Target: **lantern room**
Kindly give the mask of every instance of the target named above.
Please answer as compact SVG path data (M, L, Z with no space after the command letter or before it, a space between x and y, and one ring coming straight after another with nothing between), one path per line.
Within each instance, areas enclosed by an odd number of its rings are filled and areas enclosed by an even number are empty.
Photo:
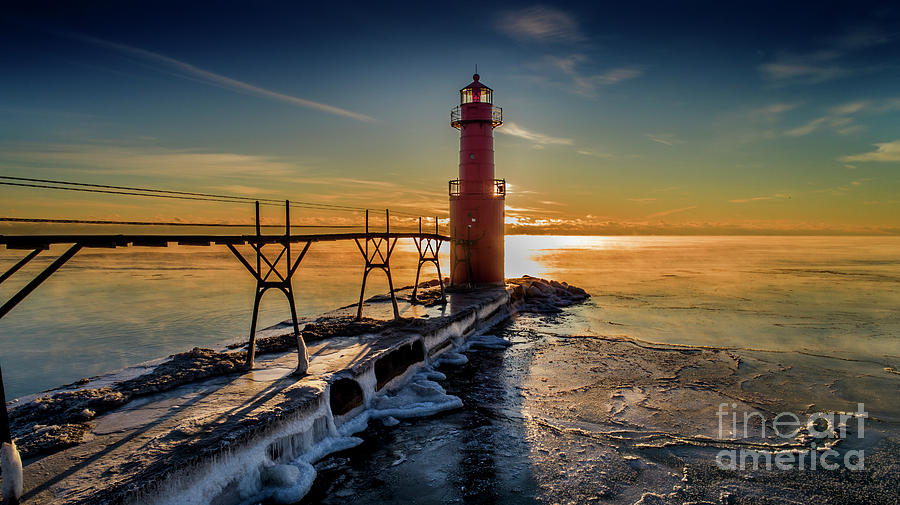
M480 75L474 73L473 82L468 85L460 91L460 104L477 103L492 103L492 89L479 82Z

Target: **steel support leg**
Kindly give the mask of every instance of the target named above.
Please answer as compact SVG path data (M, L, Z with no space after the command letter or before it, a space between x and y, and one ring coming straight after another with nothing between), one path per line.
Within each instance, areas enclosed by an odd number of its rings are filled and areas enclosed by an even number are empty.
M367 277L371 271L371 268L367 265L364 270L364 274L362 279L360 296L358 303L358 309L356 319L359 320L362 318L362 313L365 290Z
M292 289L289 284L287 288L281 291L287 296L289 303L291 312L294 334L296 341L298 356L298 365L294 375L306 375L309 365L309 361L308 350L299 328L299 324Z
M419 283L420 273L423 262L420 257L420 259L417 263L417 268L415 281L411 298L412 303L417 303L417 291Z
M399 314L398 305L395 293L393 286L391 272L389 265L384 269L387 276L391 297L394 318L395 320L400 318Z
M252 369L254 365L256 346L256 334L259 308L260 302L265 289L257 286L252 315L251 323L248 346L246 365L248 369Z
M357 312L357 320L361 320L364 301L365 290L367 277L371 271L377 268L385 272L389 285L394 317L396 319L400 318L396 295L393 286L390 268L390 258L397 241L395 237L392 241L389 237L367 237L365 249L357 238L356 243L357 246L365 260L365 266ZM370 254L368 246L371 241L374 247ZM379 262L374 261L377 255ZM383 245L384 251L381 250Z
M439 261L435 261L435 263L439 280L439 284L440 286L442 303L447 303L446 293L444 284Z
M263 252L263 242L260 235L259 202L256 203L256 241L250 240L250 245L256 253L256 268L241 254L233 244L225 244L235 256L257 281L256 293L254 304L248 345L247 362L248 369L252 369L254 365L256 349L256 334L260 301L264 293L271 288L278 288L286 297L290 307L292 324L297 346L298 364L294 375L305 375L309 365L309 357L308 350L299 328L299 324L292 286L292 278L309 249L313 241L307 241L304 247L292 264L291 263L290 202L285 201L285 235L278 243L282 245L282 249L272 262ZM279 268L282 257L285 258L285 269L283 275ZM268 281L272 273L276 277L276 281ZM267 270L264 275L262 270L265 266Z
M436 267L441 290L441 299L442 303L446 303L446 298L443 280L440 269L439 258L440 240L425 238L418 239L414 237L414 242L417 248L419 255L417 266L416 280L414 286L411 298L411 303L417 303L417 293L419 282L421 269L424 264L428 262L433 263Z

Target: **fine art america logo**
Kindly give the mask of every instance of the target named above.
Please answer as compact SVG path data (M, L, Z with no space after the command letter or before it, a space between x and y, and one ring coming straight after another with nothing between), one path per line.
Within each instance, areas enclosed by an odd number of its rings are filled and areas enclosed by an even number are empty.
M767 432L767 421L764 415L757 411L744 411L740 417L736 403L721 403L716 414L718 418L718 439L732 443L741 448L720 450L715 457L719 468L725 470L755 470L761 467L767 470L815 470L819 468L827 470L837 470L842 466L849 470L864 470L864 450L847 450L842 454L833 449L839 441L847 438L848 425L855 430L855 438L865 438L864 421L868 416L863 403L857 403L857 412L815 412L804 419L792 412L781 412L772 419ZM746 439L766 440L770 432L780 439L780 443L753 442ZM751 421L758 417L759 430L750 429ZM739 418L743 421L742 434L738 429ZM730 427L730 436L726 436L726 426Z

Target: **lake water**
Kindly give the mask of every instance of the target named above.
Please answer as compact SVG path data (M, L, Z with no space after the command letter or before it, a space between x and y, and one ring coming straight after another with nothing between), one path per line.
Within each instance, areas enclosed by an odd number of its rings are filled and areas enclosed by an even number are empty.
M504 350L470 349L464 365L439 367L448 376L440 384L463 402L461 409L426 418L404 420L399 424L370 422L358 447L330 455L315 464L318 476L310 493L296 505L385 504L542 504L679 505L690 503L900 504L900 442L898 288L898 240L865 238L509 237L508 249L526 253L507 261L508 273L530 272L584 286L594 298L559 315L523 314L488 331L513 344ZM824 439L773 435L774 419L786 412L805 422L820 413L856 411L863 406L868 417L850 418L848 435L836 444L827 468L808 469L814 455L822 455ZM792 462L782 467L764 463L774 453ZM740 468L731 470L719 465L724 462L740 460ZM762 426L746 420L748 415L769 420ZM762 458L759 468L747 459ZM850 469L854 450L858 467Z
M600 335L623 335L652 342L787 351L840 357L900 370L900 237L601 237L511 236L507 238L507 276L531 275L562 280L585 288L594 298L579 311L577 333ZM198 346L209 346L247 333L255 282L224 247L179 247L166 248L90 249L81 252L0 322L3 373L9 399ZM363 261L352 242L314 244L294 279L299 315L311 316L357 301ZM392 263L395 287L414 283L416 252L411 243L399 242ZM0 287L7 298L64 249L56 246ZM260 316L261 328L289 318L286 301L275 291L264 298ZM379 272L371 274L367 296L388 290L386 280ZM0 268L6 268L24 255L22 251L0 251ZM423 279L434 278L433 268L428 267ZM446 250L442 270L449 272Z

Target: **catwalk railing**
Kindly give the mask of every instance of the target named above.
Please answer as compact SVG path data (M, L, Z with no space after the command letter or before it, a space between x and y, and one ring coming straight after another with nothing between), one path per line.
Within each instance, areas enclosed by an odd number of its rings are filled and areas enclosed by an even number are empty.
M442 244L451 238L438 233L438 217L433 218L435 226L433 232L423 231L422 218L418 218L418 232L391 232L391 211L385 210L385 231L370 230L369 210L365 211L365 227L363 232L333 233L293 234L290 218L291 202L284 201L285 221L283 234L263 234L259 211L260 203L256 202L255 234L230 235L226 234L103 234L68 235L56 234L0 235L0 244L11 250L29 250L30 252L0 275L0 284L8 279L52 245L70 246L0 306L0 320L83 248L111 248L135 246L154 247L167 247L170 243L195 246L225 245L256 281L256 293L253 309L246 362L249 369L253 367L256 349L255 340L260 301L264 293L270 289L276 289L285 295L289 303L298 356L297 374L305 374L309 363L308 353L300 332L292 283L292 279L313 243L331 241L354 240L364 260L364 268L356 318L362 318L367 277L374 270L381 270L386 274L395 318L400 318L391 274L390 259L397 241L401 239L412 239L418 251L417 284L422 266L427 263L435 263L440 283L442 300L446 300L439 265L438 253ZM249 245L253 252L249 257L237 249L238 245ZM415 288L410 302L417 303ZM43 220L53 222L74 220Z

